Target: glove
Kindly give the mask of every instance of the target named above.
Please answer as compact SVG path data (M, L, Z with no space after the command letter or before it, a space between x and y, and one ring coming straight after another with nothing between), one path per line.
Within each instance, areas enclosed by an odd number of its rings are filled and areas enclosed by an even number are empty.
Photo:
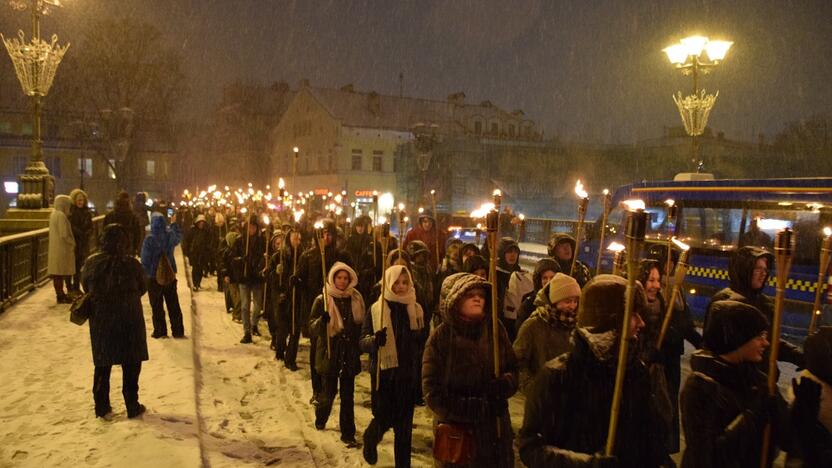
M759 425L764 425L772 420L776 414L777 408L777 396L769 395L766 391L753 400L752 401L749 410Z
M486 396L491 401L506 400L510 395L514 381L513 375L509 373L504 373L498 378L493 379L486 385Z
M300 285L302 283L302 279L297 275L293 275L289 277L289 282L292 287L296 287Z
M616 456L606 455L598 453L594 455L593 460L593 467L600 468L617 468L619 464Z
M821 385L814 381L804 377L799 382L793 378L792 383L793 390L795 397L791 412L792 412L792 418L795 424L808 427L817 421L818 414L820 407Z
M386 327L374 333L374 339L376 348L379 348L385 346L387 341Z

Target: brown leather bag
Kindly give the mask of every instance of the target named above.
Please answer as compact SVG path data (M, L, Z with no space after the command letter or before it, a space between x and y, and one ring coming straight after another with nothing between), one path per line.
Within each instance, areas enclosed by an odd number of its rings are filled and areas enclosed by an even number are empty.
M155 275L156 282L161 286L165 286L172 283L176 280L176 275L165 253L163 252L158 263Z
M476 445L473 431L469 426L453 423L438 423L434 429L434 437L433 454L435 459L441 463L450 464L460 464L467 465L473 463L475 457Z

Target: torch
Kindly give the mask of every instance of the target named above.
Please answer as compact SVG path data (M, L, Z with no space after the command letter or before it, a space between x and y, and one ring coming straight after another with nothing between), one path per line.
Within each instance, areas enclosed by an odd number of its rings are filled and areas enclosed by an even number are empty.
M525 227L525 215L521 213L518 216L519 221L518 226L517 242L520 243Z
M314 225L315 232L321 257L323 285L322 290L322 295L324 310L324 314L328 314L328 300L326 288L326 278L327 274L326 267L326 258L324 242L324 237L325 233L324 228L324 223L321 221L317 221ZM329 358L331 351L331 340L327 329L325 333L327 340L327 357Z
M773 397L777 391L778 370L777 365L780 344L781 320L785 297L785 291L792 260L795 243L795 237L793 231L789 228L785 228L777 233L774 244L776 271L776 289L774 309L771 326L772 327L769 339L771 346L768 365L768 394ZM771 436L771 426L770 422L765 425L760 462L762 468L766 468Z
M589 202L588 194L584 189L583 185L579 179L575 186L575 193L580 199L578 207L578 223L576 231L576 240L575 251L573 254L569 275L572 276L574 275L578 254L580 251L581 238L583 237L583 230L587 207Z
M625 267L626 255L625 246L617 242L613 242L608 246L607 250L613 253L613 261L612 270L611 274L620 276L622 271Z
M373 232L378 224L378 220L379 198L378 192L374 190L372 193L373 215ZM378 265L377 259L376 246L376 239L377 237L375 232L372 233L373 243L372 249L373 253L373 265L374 279L373 283L375 284L377 280L375 277L376 266Z
M293 276L297 276L297 265L298 251L301 245L301 235L299 229L297 232L299 241L297 246L292 245L292 237L290 233L289 240L290 246L292 247L293 253ZM292 309L291 313L292 319L292 334L296 334L296 320L295 316L296 312L296 287L292 287ZM304 210L294 211L294 219L297 227Z
M675 219L677 215L677 207L673 199L668 199L664 202L667 208L666 212L667 222L666 221L667 229L667 236L668 242L667 246L665 272L667 273L665 277L665 293L671 290L671 286L669 282L669 274L672 264L672 240L676 233L676 227ZM671 221L674 221L673 228L671 228Z
M820 304L824 287L824 278L828 269L830 258L830 253L832 250L832 228L826 226L823 231L826 236L822 244L820 252L820 261L818 277L816 287L815 296L809 328L809 335L814 333L817 319L821 313Z
M399 230L398 237L399 237L398 241L399 249L403 249L404 233L407 227L407 223L408 219L406 215L404 203L398 203L398 226Z
M676 268L670 296L668 300L666 313L663 322L656 345L657 349L661 350L666 333L669 327L674 309L675 302L685 278L688 267L689 246L674 237L672 237L670 246L674 244L681 249L681 253ZM666 275L669 275L669 270L666 270ZM671 252L669 250L668 259Z
M625 203L628 209L625 236L628 251L627 266L628 273L623 322L619 337L619 349L615 384L611 408L605 452L608 456L613 455L616 434L626 368L630 330L630 318L633 312L636 287L636 279L639 263L640 252L644 242L647 218L643 201L639 200L630 200Z
M439 232L438 219L438 214L436 206L436 199L435 194L436 192L433 188L430 192L433 213L436 224L435 228L437 235L436 242L434 246L436 266L437 272L440 266L439 245L439 238L438 234Z
M383 251L382 268L382 283L380 296L381 306L381 310L379 324L379 330L384 330L384 307L385 301L384 296L386 288L387 251L389 239L390 224L386 222L382 226L381 235L382 233L381 243ZM375 390L379 392L380 384L381 360L377 357L376 380L376 386Z
M598 252L596 263L595 273L596 277L600 272L600 268L604 243L606 232L606 227L610 209L611 197L610 191L607 189L603 189L603 205L602 222L600 228L600 236Z
M494 368L494 377L499 378L501 373L499 343L499 324L496 271L497 257L497 248L499 228L499 208L496 208L487 213L486 219L489 245L489 275L488 279L491 285L491 303L492 325L492 341ZM494 194L495 206L499 206L500 198L499 190L495 190ZM497 437L500 438L500 432L501 424L499 416L497 418Z

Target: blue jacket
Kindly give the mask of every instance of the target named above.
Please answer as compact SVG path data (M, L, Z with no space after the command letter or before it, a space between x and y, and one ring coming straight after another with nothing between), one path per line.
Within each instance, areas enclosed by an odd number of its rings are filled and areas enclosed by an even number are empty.
M172 223L168 229L165 217L158 213L154 213L151 218L150 224L151 228L151 232L144 240L141 251L141 262L146 275L153 278L163 251L166 255L175 273L177 269L174 254L174 249L182 241L182 237L179 227L176 223Z

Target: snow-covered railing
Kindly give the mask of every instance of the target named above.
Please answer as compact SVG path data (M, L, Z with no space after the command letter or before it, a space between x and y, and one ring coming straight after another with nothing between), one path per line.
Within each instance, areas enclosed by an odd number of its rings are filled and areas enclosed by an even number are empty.
M41 229L0 237L0 310L3 310L37 287L45 283L48 279L47 270L49 228ZM97 240L103 226L104 215L93 218L93 232L90 238L90 253L97 248Z

